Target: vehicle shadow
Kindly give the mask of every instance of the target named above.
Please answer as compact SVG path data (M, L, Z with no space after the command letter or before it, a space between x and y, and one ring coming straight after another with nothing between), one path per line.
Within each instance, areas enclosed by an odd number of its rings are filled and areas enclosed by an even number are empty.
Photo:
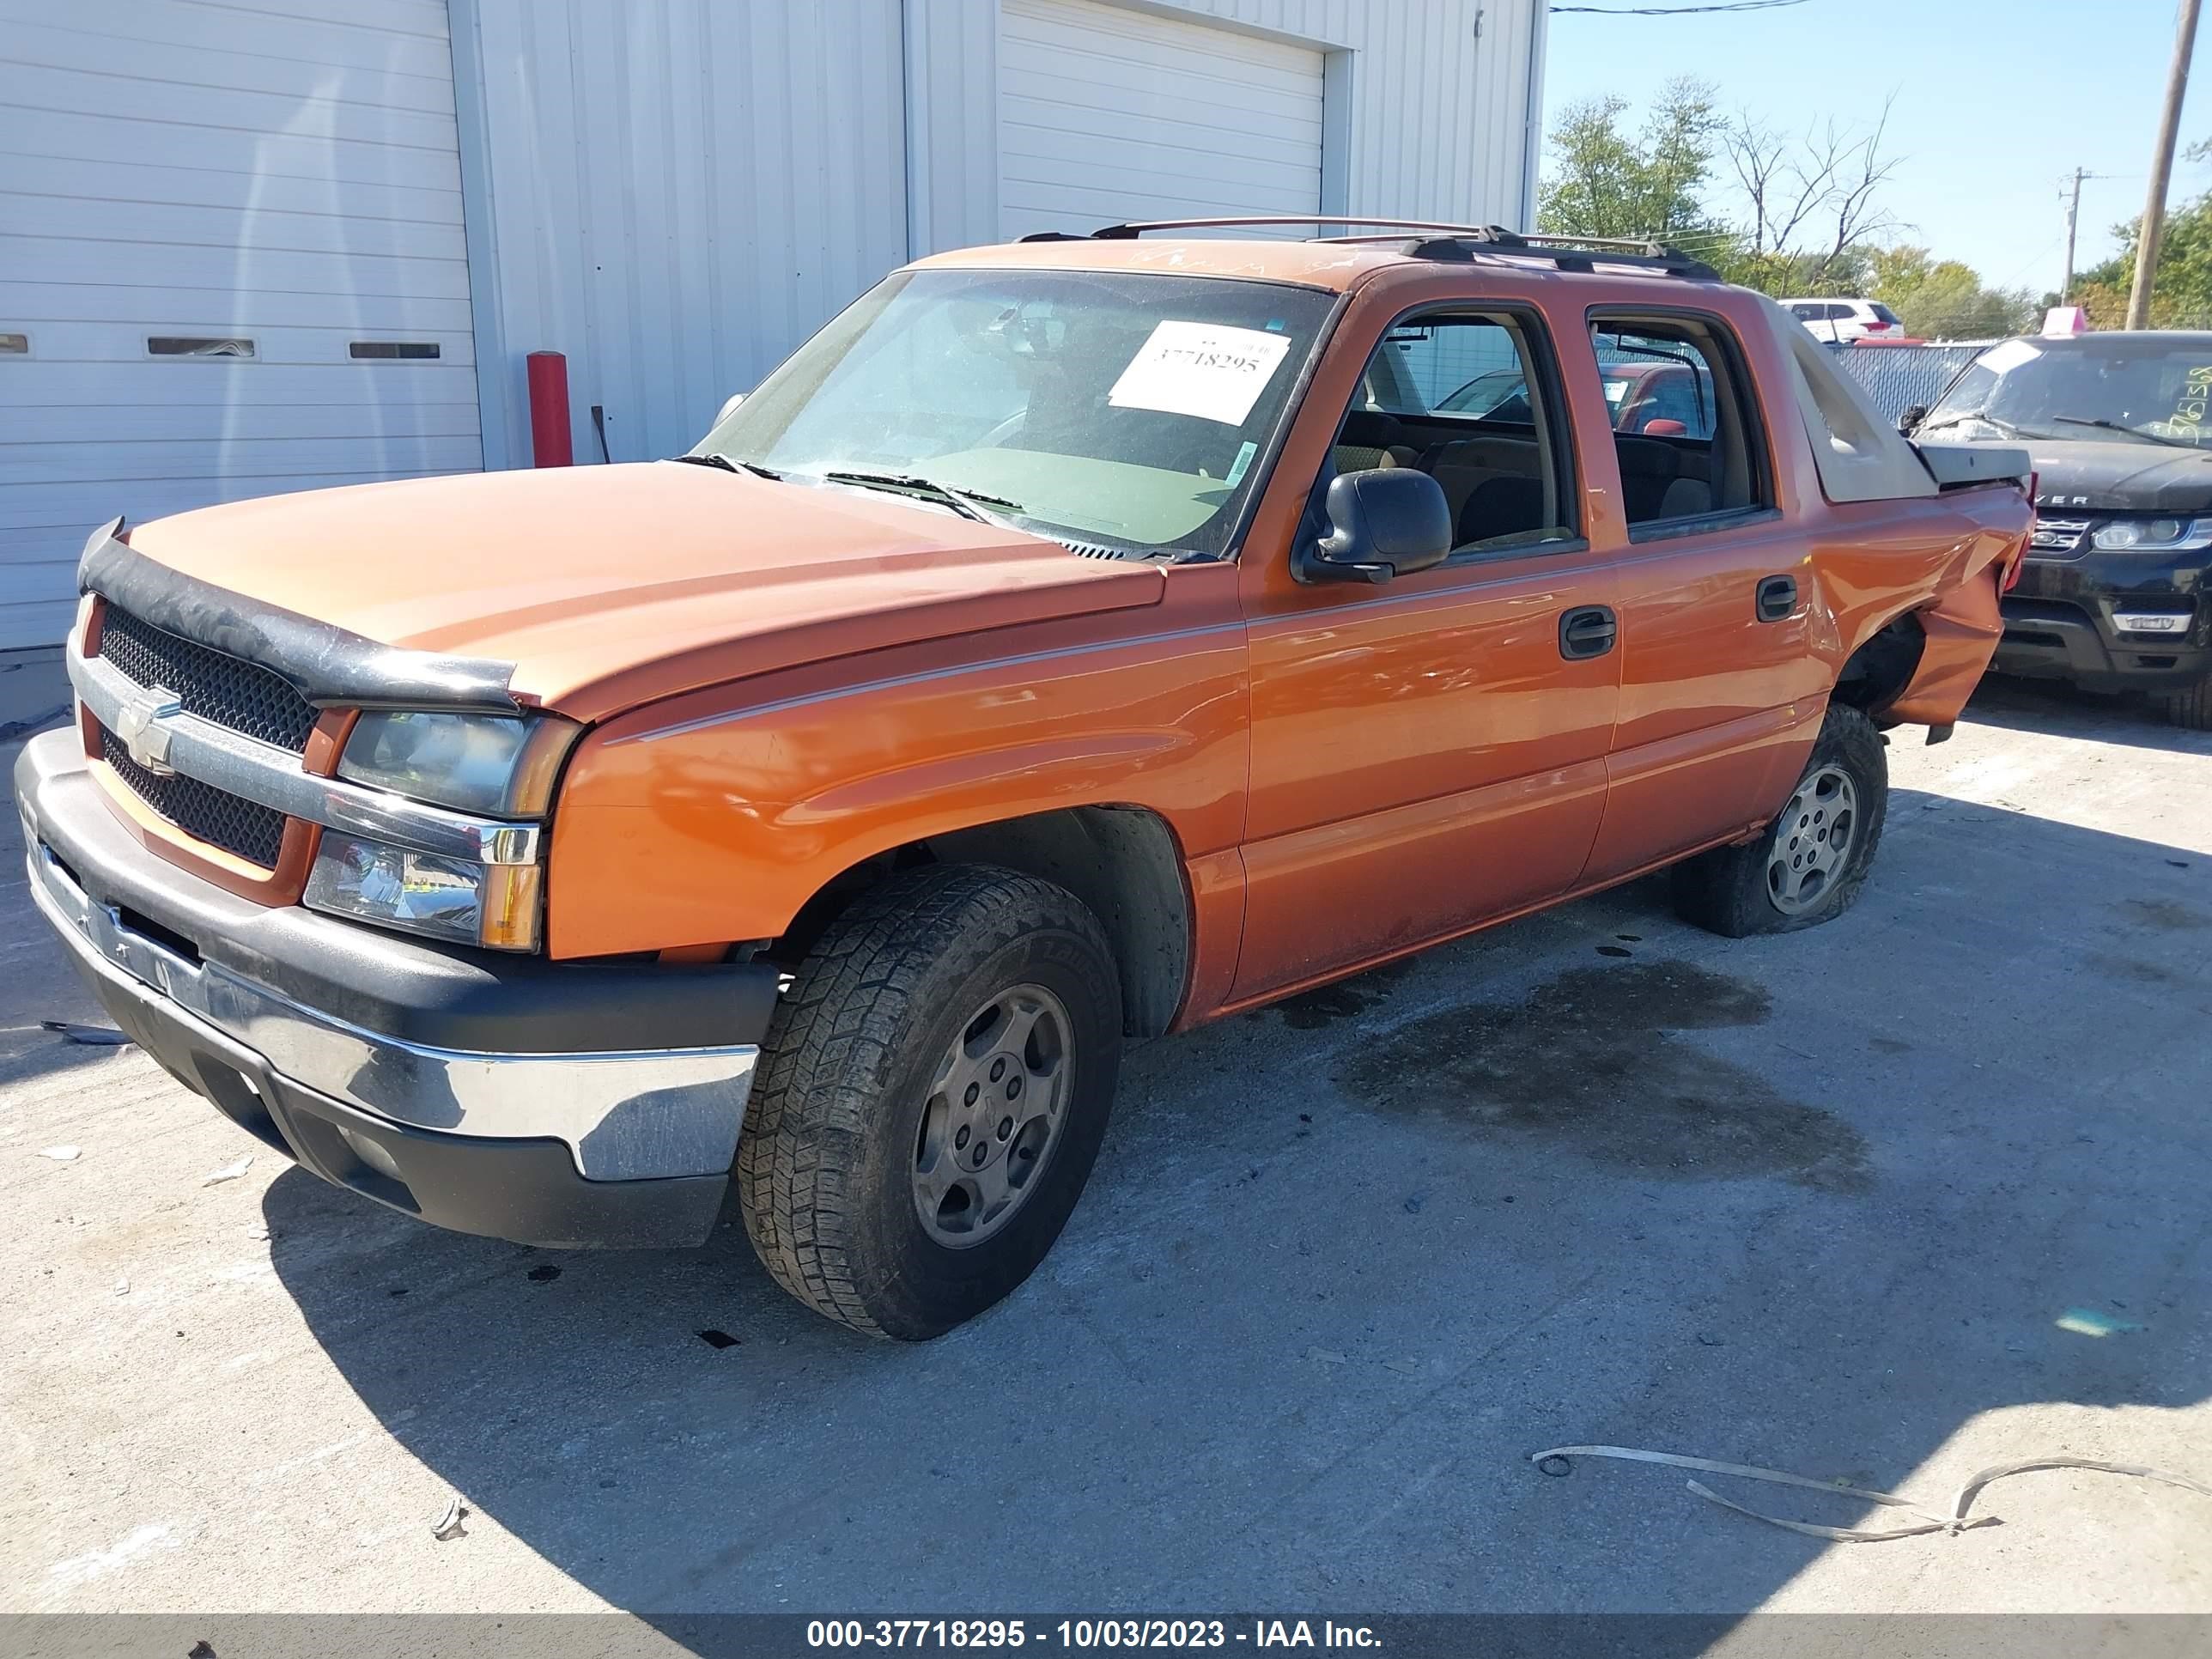
M1880 869L1856 911L1816 934L1728 942L1684 928L1650 881L1427 953L1417 962L1131 1053L1106 1156L1054 1256L1007 1304L933 1345L866 1342L804 1311L772 1285L731 1224L704 1250L629 1255L551 1253L430 1232L294 1171L265 1196L274 1267L324 1352L389 1431L466 1499L583 1587L705 1654L704 1612L1675 1611L1734 1614L1758 1608L1833 1547L1705 1507L1662 1471L1591 1462L1546 1480L1527 1455L1553 1443L1611 1442L1779 1468L1942 1500L1961 1432L2010 1407L2194 1407L2212 1396L2212 1249L2205 1224L2212 881L2158 845L1899 790ZM2129 1416L2067 1423L2069 1450L2144 1462ZM1859 1514L1818 1496L1746 1489L1745 1502L1835 1525ZM1996 1495L2027 1562L2045 1489ZM2006 1551L1978 1532L1938 1545L1998 1573ZM2085 1559L2080 1584L2023 1579L2021 1601L2065 1601L2104 1569ZM1714 1631L1690 1625L1677 1649L1701 1651ZM1942 1569L1899 1553L1899 1578Z
M2091 738L2178 753L2212 756L2212 732L2197 732L2172 725L2157 702L2139 694L2092 694L2061 681L2025 678L1991 673L1981 680L1965 713L1964 719L2006 729Z

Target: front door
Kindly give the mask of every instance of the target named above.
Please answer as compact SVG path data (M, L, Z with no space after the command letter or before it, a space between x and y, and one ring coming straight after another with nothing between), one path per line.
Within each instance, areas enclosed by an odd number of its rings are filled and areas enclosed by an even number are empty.
M1321 534L1320 495L1335 473L1370 466L1418 466L1439 480L1452 511L1458 545L1445 565L1381 585L1299 583L1287 547L1246 547L1243 574L1252 695L1245 930L1234 997L1254 999L1431 941L1565 893L1578 879L1602 818L1620 672L1614 572L1584 539L1572 443L1553 345L1534 313L1468 301L1364 321L1372 349L1317 478L1300 538ZM1356 310L1340 328L1339 352L1360 321Z

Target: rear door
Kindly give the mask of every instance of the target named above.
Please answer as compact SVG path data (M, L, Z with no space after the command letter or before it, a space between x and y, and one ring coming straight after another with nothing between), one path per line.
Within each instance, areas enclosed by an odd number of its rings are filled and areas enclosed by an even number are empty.
M1321 471L1297 481L1311 491L1300 538L1324 533L1320 495L1335 473L1375 465L1421 466L1446 489L1460 543L1446 565L1382 585L1299 583L1292 574L1292 545L1247 546L1241 563L1252 677L1246 921L1235 997L1260 996L1415 946L1557 896L1575 884L1599 828L1618 691L1613 574L1582 534L1582 499L1554 343L1534 311L1471 300L1342 324L1333 353L1359 353L1365 368L1349 401L1312 394L1302 420L1340 418ZM1477 379L1518 373L1519 390L1488 382L1476 416L1445 409Z
M1621 875L1748 826L1772 811L1825 710L1826 674L1814 650L1808 544L1776 506L1775 464L1740 339L1719 314L1671 309L1647 313L1602 312L1591 316L1593 352L1601 364L1643 364L1667 375L1692 399L1684 433L1615 432L1613 444L1628 535L1617 567L1621 646L1621 687L1605 820L1584 875L1592 882Z

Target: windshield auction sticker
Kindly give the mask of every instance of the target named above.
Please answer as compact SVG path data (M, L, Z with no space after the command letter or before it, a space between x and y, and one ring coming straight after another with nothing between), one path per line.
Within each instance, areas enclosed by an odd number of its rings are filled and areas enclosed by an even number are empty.
M1179 414L1240 427L1285 357L1291 342L1283 335L1225 325L1181 321L1162 321L1114 384L1108 398L1112 406Z

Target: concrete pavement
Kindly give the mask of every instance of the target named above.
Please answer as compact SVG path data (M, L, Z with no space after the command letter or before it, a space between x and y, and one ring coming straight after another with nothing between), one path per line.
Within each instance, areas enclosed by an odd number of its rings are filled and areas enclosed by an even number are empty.
M0 1610L880 1610L961 1613L1079 1605L1139 1610L2212 1609L2212 1499L2111 1475L2036 1474L1990 1491L2002 1528L1887 1545L1826 1546L1705 1505L1665 1470L1591 1462L1547 1480L1525 1455L1559 1442L1612 1442L1779 1467L1943 1501L1974 1468L2055 1449L2212 1475L2212 740L2075 697L1998 687L1942 748L1898 732L1890 823L1873 882L1848 918L1813 933L1732 943L1683 927L1647 882L1130 1056L1107 1150L1059 1250L1010 1304L933 1346L860 1340L783 1298L730 1227L706 1250L644 1255L556 1254L434 1233L291 1170L131 1051L60 1043L37 1020L98 1016L30 914L11 839L0 893ZM1846 1526L1862 1513L1820 1495L1725 1486L1753 1506ZM453 1493L471 1509L464 1537L430 1536ZM251 1153L242 1179L202 1182Z

